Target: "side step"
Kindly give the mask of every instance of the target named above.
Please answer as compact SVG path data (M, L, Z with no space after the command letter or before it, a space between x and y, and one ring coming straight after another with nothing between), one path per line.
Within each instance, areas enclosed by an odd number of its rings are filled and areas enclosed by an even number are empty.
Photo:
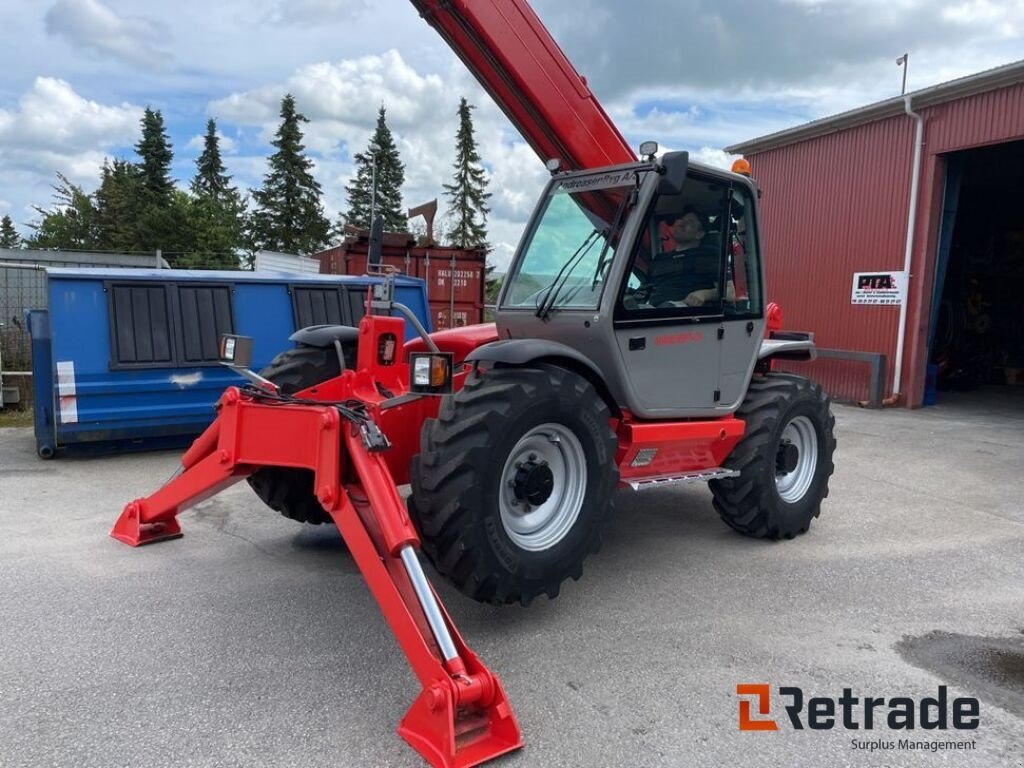
M626 480L625 484L635 491L652 487L680 483L689 484L739 476L739 471L718 467L682 473L675 473L644 478Z

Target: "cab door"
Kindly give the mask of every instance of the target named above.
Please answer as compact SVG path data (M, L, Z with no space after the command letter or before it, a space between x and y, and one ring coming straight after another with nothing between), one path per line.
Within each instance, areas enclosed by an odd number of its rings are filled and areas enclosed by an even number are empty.
M727 179L691 169L679 195L660 195L652 202L626 272L615 307L613 325L615 341L624 374L627 406L641 418L672 418L713 415L720 408L722 396L719 380L722 358L720 334L726 322L720 288L724 272L730 185ZM680 217L694 213L701 219L701 236L685 243L675 242L670 233Z
M725 234L724 273L725 296L723 300L719 350L719 406L730 411L738 407L745 395L764 333L763 288L756 215L756 192L751 184L736 181L731 184L728 196L728 208L723 224Z

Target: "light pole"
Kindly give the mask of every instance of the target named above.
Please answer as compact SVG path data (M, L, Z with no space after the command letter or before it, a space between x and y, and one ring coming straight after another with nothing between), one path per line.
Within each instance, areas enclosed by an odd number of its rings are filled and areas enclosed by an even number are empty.
M371 228L375 217L376 209L376 172L377 156L381 147L372 141L367 148L371 154L371 198L370 219L369 224Z
M902 82L901 95L904 95L906 91L907 72L909 60L909 53L905 53L895 61L898 66L902 66Z

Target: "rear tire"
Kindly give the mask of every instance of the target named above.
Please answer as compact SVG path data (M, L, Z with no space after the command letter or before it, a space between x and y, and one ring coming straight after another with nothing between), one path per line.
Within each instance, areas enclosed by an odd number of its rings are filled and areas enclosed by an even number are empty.
M610 427L610 411L588 380L557 366L539 365L529 368L497 368L470 374L463 389L443 402L438 419L425 422L421 434L421 453L412 460L410 512L420 531L423 552L437 570L465 594L482 603L527 605L542 592L555 599L565 578L579 579L584 559L599 548L601 527L612 508L612 494L618 483L615 434Z
M298 522L313 524L331 523L331 519L314 494L314 474L311 470L280 467L267 467L256 472L248 478L248 483L263 502L283 516ZM341 368L335 347L323 348L301 345L279 354L260 374L280 387L283 393L292 394L340 375ZM345 349L346 359L354 359L354 354Z
M759 538L790 539L807 531L813 519L819 516L822 500L828 496L828 481L834 470L833 458L836 442L833 432L834 422L829 400L817 383L803 377L779 373L770 373L752 380L745 400L735 415L746 422L746 433L722 465L740 472L738 477L709 482L716 510L728 525L743 534Z

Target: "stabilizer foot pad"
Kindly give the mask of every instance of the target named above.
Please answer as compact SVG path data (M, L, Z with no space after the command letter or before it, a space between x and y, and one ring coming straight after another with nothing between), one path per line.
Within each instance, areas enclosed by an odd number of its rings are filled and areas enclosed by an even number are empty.
M165 521L146 523L140 523L140 516L141 508L139 502L135 501L127 505L110 532L110 536L130 546L136 547L160 541L181 538L183 534L176 518L172 517Z
M410 708L398 728L398 734L434 768L467 768L480 765L522 747L520 732L503 690L495 678L495 699L486 707L469 706L464 708L456 708L451 690L445 686L423 691Z

